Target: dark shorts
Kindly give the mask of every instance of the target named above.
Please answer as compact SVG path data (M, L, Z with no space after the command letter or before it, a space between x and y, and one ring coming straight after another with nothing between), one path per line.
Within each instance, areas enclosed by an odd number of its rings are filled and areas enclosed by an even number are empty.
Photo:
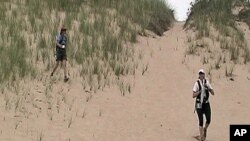
M56 51L56 61L60 61L67 60L66 50L64 49L57 48Z
M199 120L199 126L203 126L203 115L205 115L206 119L206 123L209 124L210 124L211 120L211 112L210 103L205 103L203 104L201 109L196 109Z

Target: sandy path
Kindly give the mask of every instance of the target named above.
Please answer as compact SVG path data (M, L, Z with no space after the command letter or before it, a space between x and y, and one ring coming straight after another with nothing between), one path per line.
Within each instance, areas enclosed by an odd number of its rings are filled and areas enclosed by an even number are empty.
M139 74L135 76L135 86L131 94L127 94L122 96L117 88L108 88L94 95L90 102L82 104L85 99L80 82L75 82L67 87L60 83L55 87L58 89L65 88L66 94L72 99L73 97L80 101L77 106L80 112L72 112L68 114L56 114L52 122L42 115L36 120L29 120L23 121L19 128L13 136L11 130L8 130L10 125L13 126L12 122L6 123L0 115L1 131L0 140L17 141L37 141L39 136L39 128L44 135L43 141L87 141L91 140L96 141L195 141L194 136L198 136L198 123L196 115L193 113L194 107L194 101L192 98L192 87L197 78L197 70L202 67L199 57L188 56L184 59L184 54L186 46L186 32L182 30L183 23L176 23L172 29L165 33L165 36L155 38L140 38L137 47L145 49L148 54L152 51L152 58L148 58L149 69L143 76ZM235 68L235 81L228 81L226 77L217 78L213 78L213 86L217 95L210 98L212 109L212 122L208 132L207 141L229 141L229 124L250 124L249 98L250 85L249 67L240 67ZM71 114L74 118L70 128L65 128L67 122ZM80 115L84 108L86 112L86 117L80 119ZM30 130L25 134L25 129Z
M198 135L196 115L193 112L193 101L191 97L191 92L193 84L197 76L188 70L186 66L182 64L183 54L185 50L185 46L186 35L182 28L182 24L176 24L171 30L167 32L165 36L157 39L140 39L139 47L145 47L145 49L153 48L153 58L150 59L149 64L149 69L143 77L139 76L136 81L136 86L131 95L119 98L120 99L114 98L111 103L105 103L103 108L105 111L105 122L103 126L104 130L98 136L98 140L112 140L135 141L144 140L142 141L165 140L171 141L196 140L192 137ZM150 48L146 47L148 42Z
M151 49L153 48L154 55L149 62L149 69L143 77L139 77L136 81L136 86L132 94L118 100L112 100L113 104L109 103L105 105L105 115L107 115L104 126L105 130L99 135L99 140L147 141L160 140L177 141L181 141L185 140L190 141L195 140L193 137L198 135L198 125L196 116L193 112L194 100L191 98L193 85L197 77L196 73L201 64L198 57L189 57L189 64L196 67L191 69L185 65L182 64L185 48L186 34L182 29L182 23L177 23L171 30L165 33L165 36L157 39L148 39L148 43ZM216 92L216 97L211 97L212 113L212 123L208 133L208 141L225 141L229 140L229 124L250 123L249 118L250 114L249 110L250 106L247 99L250 99L249 92L249 87L250 81L246 79L244 68L239 67L235 69L240 74L235 78L236 82L229 81L225 78L218 79L214 78L213 86ZM145 39L141 39L139 45L141 47L145 47L146 43Z

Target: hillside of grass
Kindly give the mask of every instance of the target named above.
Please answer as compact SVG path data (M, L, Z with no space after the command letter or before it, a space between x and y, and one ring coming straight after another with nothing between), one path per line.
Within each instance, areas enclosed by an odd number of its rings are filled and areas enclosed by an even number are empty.
M246 2L246 4L245 4L243 9L239 12L238 16L239 20L244 22L248 24L250 30L250 2L248 2L250 1Z
M54 54L55 52L55 36L59 33L60 27L64 25L67 29L68 39L69 37L68 51L67 55L69 59L70 66L78 69L79 76L84 76L83 78L91 85L92 79L97 78L98 82L107 80L109 76L113 75L117 77L121 75L133 75L139 64L135 60L136 55L132 46L125 46L129 43L135 43L137 39L138 34L142 35L146 35L146 31L150 30L161 36L171 25L174 20L173 10L168 7L164 0L84 0L10 0L0 2L0 71L1 75L0 79L0 83L9 82L24 78L34 79L38 76L44 75L51 70L55 62ZM103 85L98 87L104 87Z
M187 30L191 30L195 32L195 36L189 36L188 38L189 46L187 50L187 54L197 54L202 56L202 60L203 64L210 64L212 69L220 69L223 65L226 66L226 64L233 64L230 66L234 66L234 64L248 63L250 60L250 50L247 44L244 31L241 30L239 25L244 22L249 24L249 4L250 2L246 0L197 0L191 4L191 8L189 12L189 15L184 27ZM226 73L228 70L226 67ZM200 51L201 53L196 53Z

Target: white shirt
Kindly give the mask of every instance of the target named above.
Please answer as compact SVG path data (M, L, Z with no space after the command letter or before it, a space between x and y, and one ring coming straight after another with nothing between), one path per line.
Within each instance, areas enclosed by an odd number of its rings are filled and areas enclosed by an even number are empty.
M201 103L202 103L205 96L206 96L205 91L204 82L205 84L205 78L203 81L199 79L198 80L200 82L201 88ZM196 81L194 85L193 90L194 92L198 92L199 90L199 86L197 81ZM206 78L206 84L208 88L208 89L212 89L212 87L208 80Z

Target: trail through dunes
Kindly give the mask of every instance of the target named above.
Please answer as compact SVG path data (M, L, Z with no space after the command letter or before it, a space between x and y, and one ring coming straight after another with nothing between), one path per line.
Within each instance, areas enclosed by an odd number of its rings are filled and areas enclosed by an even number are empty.
M52 121L47 118L42 114L36 119L28 119L22 120L19 127L15 130L15 124L18 120L10 114L0 110L0 141L91 141L89 140L98 141L196 141L195 137L199 135L197 115L194 112L194 100L192 97L192 89L194 84L197 79L197 73L198 69L203 68L207 71L200 61L200 57L194 56L185 56L187 44L187 34L183 29L183 23L175 23L174 26L161 37L152 38L140 37L135 47L145 50L145 61L148 67L144 74L138 73L135 77L135 85L132 89L132 93L121 96L119 89L111 87L89 97L90 101L86 103L82 95L88 95L88 93L84 92L79 81L70 80L71 84L57 83L54 89L62 89L69 98L68 103L70 104L73 100L78 101L73 106L78 107L75 112L64 112L64 114L59 114L55 113ZM236 65L235 70L234 81L230 81L224 74L219 72L213 75L212 84L215 91L215 96L211 96L210 100L212 111L212 118L211 125L208 130L207 141L229 141L229 124L250 124L250 118L249 88L250 81L249 66L240 66ZM61 111L66 111L62 106ZM59 95L57 92L52 95Z

